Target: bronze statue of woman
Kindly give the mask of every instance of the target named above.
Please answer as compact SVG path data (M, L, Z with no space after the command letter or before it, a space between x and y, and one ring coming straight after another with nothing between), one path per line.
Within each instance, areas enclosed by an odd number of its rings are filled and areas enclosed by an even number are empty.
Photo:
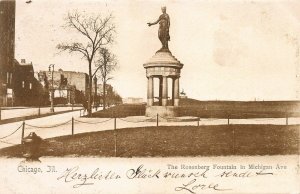
M169 29L170 27L170 20L169 16L166 12L166 7L162 7L161 10L162 10L162 14L159 16L158 20L152 23L148 23L147 22L148 26L154 25L158 23L159 23L158 37L162 44L162 48L158 51L169 51L168 45L168 41L170 41Z

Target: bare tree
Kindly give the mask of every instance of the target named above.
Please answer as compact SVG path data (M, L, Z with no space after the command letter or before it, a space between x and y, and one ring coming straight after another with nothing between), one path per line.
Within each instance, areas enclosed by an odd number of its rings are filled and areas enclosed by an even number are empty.
M62 51L67 51L70 53L76 52L82 54L82 57L87 60L88 64L89 73L88 92L88 116L91 116L91 110L92 76L92 65L95 60L95 57L100 49L110 44L114 41L115 30L115 26L111 19L113 19L112 15L105 17L101 17L100 15L92 16L88 16L85 14L81 14L77 11L69 12L65 20L66 23L64 27L70 29L75 30L81 37L80 42L62 43L58 44L57 48Z
M106 108L106 88L107 82L113 78L111 75L111 74L117 67L117 63L116 56L110 52L107 48L101 48L99 51L99 61L98 59L96 65L99 69L100 71L100 77L102 81L103 85L103 110L107 109Z

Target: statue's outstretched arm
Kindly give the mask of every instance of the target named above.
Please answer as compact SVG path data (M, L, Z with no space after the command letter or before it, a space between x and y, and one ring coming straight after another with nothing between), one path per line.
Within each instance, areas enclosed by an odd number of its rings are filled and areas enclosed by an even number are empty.
M160 20L160 16L158 19L158 20L152 23L149 22L148 24L147 22L148 26L149 26L157 24Z

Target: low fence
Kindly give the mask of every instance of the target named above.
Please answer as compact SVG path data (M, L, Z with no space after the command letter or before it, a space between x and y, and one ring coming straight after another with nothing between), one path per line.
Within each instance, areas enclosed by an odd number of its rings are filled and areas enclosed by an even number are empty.
M110 121L113 120L113 124L112 129L116 131L118 124L117 126L118 121L120 121L130 123L143 123L148 122L155 123L155 126L164 126L163 123L168 122L176 123L179 122L173 119L175 118L166 118L161 116L157 114L156 116L135 121L129 120L125 118L116 118L118 117L110 118L101 121L93 122L76 119L73 117L69 120L59 123L52 125L35 125L27 123L24 120L21 125L7 135L0 137L0 143L3 143L13 145L18 145L15 143L9 142L4 139L6 139L21 130L21 135L20 140L21 144L23 139L26 131L26 129L49 129L69 125L68 127L70 131L69 135L74 135L76 131L75 130L76 123L80 123L88 125L100 125ZM200 126L201 121L205 122L210 121L225 121L224 119L216 118L203 118L197 117L199 118L194 118L193 122L192 120L182 121L185 122L189 122L189 125ZM264 122L278 120L278 118L268 118L246 119L231 119L229 116L226 120L226 125L234 124L230 122L232 121L230 120L245 120L260 121ZM279 118L284 120L285 122L286 123L281 123L281 125L289 125L289 118L287 117L285 118ZM80 116L83 116L81 109L80 111ZM201 123L201 125L206 125L202 123ZM142 126L146 126L148 125L144 125Z

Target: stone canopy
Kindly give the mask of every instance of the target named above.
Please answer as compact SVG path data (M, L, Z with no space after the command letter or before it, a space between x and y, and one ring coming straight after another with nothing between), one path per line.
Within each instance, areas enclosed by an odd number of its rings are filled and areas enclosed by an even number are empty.
M146 68L150 67L165 66L169 67L182 68L183 66L183 64L173 56L171 52L156 52L154 56L153 56L143 65L145 69Z
M156 77L159 76L176 77L180 76L180 70L183 66L183 64L172 55L171 52L156 52L156 54L152 57L143 65L146 70L146 76L148 77L152 76Z

